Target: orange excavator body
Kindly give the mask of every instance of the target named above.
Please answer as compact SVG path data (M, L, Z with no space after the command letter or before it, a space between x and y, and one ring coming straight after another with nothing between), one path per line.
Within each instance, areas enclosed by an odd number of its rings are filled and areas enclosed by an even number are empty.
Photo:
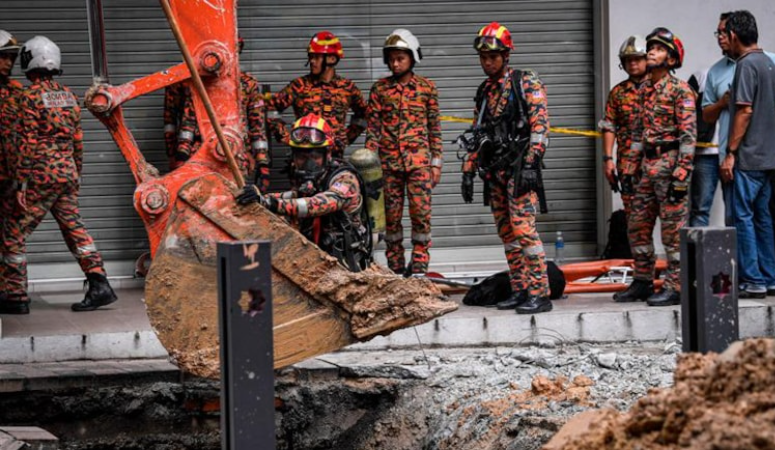
M203 376L219 376L216 261L216 243L227 241L272 240L272 267L275 367L281 367L401 328L422 323L456 309L456 304L445 300L437 287L427 280L404 279L377 265L359 273L349 272L335 260L260 205L238 206L233 199L244 183L235 160L247 157L240 121L239 66L237 42L236 0L160 0L186 62L116 87L97 77L86 95L86 106L108 129L130 167L137 184L133 202L148 232L152 262L147 276L145 296L149 317L163 344L184 370ZM123 119L122 103L179 82L191 83L202 142L200 149L181 167L163 176L144 157Z

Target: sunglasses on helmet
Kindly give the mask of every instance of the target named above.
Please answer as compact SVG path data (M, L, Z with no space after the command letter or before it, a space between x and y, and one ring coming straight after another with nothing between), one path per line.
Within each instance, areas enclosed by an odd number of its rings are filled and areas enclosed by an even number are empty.
M480 36L475 39L474 48L479 51L497 51L504 50L506 47L500 40L495 37L491 36Z
M294 143L301 144L321 145L326 142L326 135L321 131L317 129L311 128L295 128L291 134L291 138Z

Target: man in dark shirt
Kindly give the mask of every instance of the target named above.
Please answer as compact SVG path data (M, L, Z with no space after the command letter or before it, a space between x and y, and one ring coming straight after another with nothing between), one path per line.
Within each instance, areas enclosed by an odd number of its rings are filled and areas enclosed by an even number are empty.
M775 122L775 64L758 45L758 32L755 18L749 11L741 10L733 12L726 22L726 31L730 44L730 56L737 60L737 64L729 104L731 123L727 154L721 166L721 174L723 181L733 181L734 197L734 221L737 233L740 298L763 298L767 295L775 295L775 243L772 218L769 208L772 191L770 183L770 173L775 167L775 150L772 145Z

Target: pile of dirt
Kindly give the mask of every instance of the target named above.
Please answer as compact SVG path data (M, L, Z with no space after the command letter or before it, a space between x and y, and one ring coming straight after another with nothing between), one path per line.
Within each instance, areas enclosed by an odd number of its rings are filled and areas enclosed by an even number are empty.
M725 353L708 355L688 354L680 355L674 377L674 387L666 389L653 389L626 413L609 410L601 411L587 429L582 429L577 436L571 436L563 446L563 450L636 449L725 449L730 450L775 449L775 339L754 339L735 343Z

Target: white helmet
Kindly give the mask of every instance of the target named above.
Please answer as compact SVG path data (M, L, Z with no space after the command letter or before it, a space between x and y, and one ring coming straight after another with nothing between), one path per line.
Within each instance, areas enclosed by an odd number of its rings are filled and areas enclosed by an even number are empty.
M411 52L416 65L422 58L422 54L419 41L411 32L405 29L395 29L386 39L383 48L383 59L386 65L388 63L387 56L389 50L393 49L406 50Z
M21 67L24 73L37 69L42 69L50 71L60 72L61 58L60 48L49 39L43 36L36 36L24 43L20 51L21 57Z
M18 52L19 48L18 42L14 36L8 32L4 30L0 30L0 52Z
M620 47L619 52L619 57L620 61L629 56L640 56L645 57L647 54L647 43L646 39L639 35L632 35L625 40Z

